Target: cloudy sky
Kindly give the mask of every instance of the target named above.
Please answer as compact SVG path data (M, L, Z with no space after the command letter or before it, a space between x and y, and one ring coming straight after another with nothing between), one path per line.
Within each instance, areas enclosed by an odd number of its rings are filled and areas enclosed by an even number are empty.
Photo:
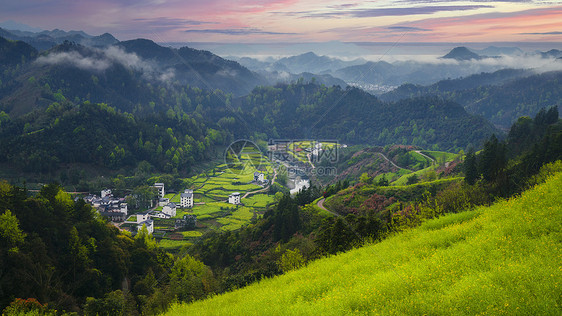
M121 40L143 37L160 42L182 41L225 42L314 42L325 41L372 42L476 42L562 41L562 0L509 0L499 1L477 0L469 1L407 0L341 1L319 0L109 0L0 0L0 21L12 20L43 29L83 30L93 35L109 32Z

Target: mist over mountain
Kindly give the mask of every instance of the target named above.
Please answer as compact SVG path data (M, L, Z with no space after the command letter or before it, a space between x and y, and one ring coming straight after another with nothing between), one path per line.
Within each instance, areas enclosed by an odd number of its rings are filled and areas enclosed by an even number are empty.
M320 56L315 53L311 52L288 57L279 57L269 56L264 58L240 57L232 56L230 57L248 68L261 74L272 82L284 82L283 77L292 79L304 71L315 74L318 79L322 75L329 75L346 83L377 95L388 92L404 84L425 85L430 85L442 80L455 79L482 73L492 73L502 69L521 69L521 67L532 69L539 73L558 70L562 68L558 63L553 62L559 55L559 50L551 50L547 52L535 52L525 53L518 47L490 46L477 51L483 55L475 54L477 50L464 47L455 47L441 57L437 56L429 57L411 55L406 59L379 58L370 62L362 58L347 60L329 56Z
M520 48L516 47L504 47L490 46L484 49L470 49L470 50L479 55L484 56L491 56L512 55L519 56L524 54L524 53Z
M562 58L562 52L561 50L553 49L546 52L540 52L541 57L544 58Z
M11 59L13 63L21 63L23 55L27 62L19 68L18 73L2 78L4 85L0 90L0 99L6 109L15 114L24 113L37 106L47 106L49 101L41 97L43 88L34 83L38 81L49 85L49 90L60 90L67 97L79 100L89 100L93 102L104 102L114 105L118 104L129 112L135 104L141 102L146 94L144 86L149 83L164 85L172 83L192 86L207 90L219 89L227 93L238 95L248 94L255 86L269 83L266 79L233 61L223 59L209 52L196 50L187 47L175 49L160 46L149 40L130 40L101 48L86 46L66 41L44 52L34 60L38 53L36 49L21 41L13 42L4 40L5 49L11 49L1 56ZM12 53L12 46L20 47Z

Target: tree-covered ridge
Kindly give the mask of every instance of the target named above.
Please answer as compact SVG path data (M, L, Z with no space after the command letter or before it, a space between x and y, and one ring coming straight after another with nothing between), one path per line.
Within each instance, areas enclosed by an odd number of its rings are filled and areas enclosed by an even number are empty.
M473 151L469 151L464 166L465 179L468 184L485 185L492 194L504 197L519 193L527 188L529 182L529 178L535 176L543 165L562 159L562 120L560 120L557 107L553 107L547 110L543 109L532 119L528 117L521 117L510 129L507 139L501 141L494 135L485 143L482 150L476 155Z
M393 91L380 97L384 100L396 100L429 95L437 95L460 104L470 113L481 115L498 126L506 128L515 122L519 117L536 115L542 107L559 106L561 98L560 91L562 91L560 84L562 72L551 72L540 74L535 74L531 71L506 69L490 74L473 75L465 78L441 81L429 86L419 86L408 84L403 85Z
M408 98L417 97L434 94L446 93L451 93L455 91L472 89L484 86L496 86L520 78L535 74L528 70L508 69L504 69L489 73L476 74L462 78L442 80L434 84L426 86L420 85L416 85L408 83L401 85L397 88L380 96L381 100L391 101L395 101Z
M23 42L19 41L11 41L4 38L0 36L0 69L5 70L5 66L14 66L23 63L30 60L37 56L37 51L32 47Z
M404 100L393 103L382 102L375 97L357 88L342 89L336 86L329 87L298 83L295 84L256 88L249 96L235 100L235 105L240 108L249 125L254 129L262 131L270 137L291 138L320 138L337 139L345 143L384 145L393 143L408 144L447 150L455 150L477 145L496 130L482 118L469 115L457 104L439 98L431 97Z
M6 123L2 128L0 147L0 161L8 162L26 171L47 172L58 170L60 163L83 163L107 167L111 169L126 167L135 168L140 161L145 161L160 170L165 170L169 172L188 171L193 164L209 156L213 151L215 145L225 143L232 135L225 131L218 131L207 127L202 123L186 114L180 116L157 113L144 117L136 117L130 114L122 113L107 105L86 103L76 106L68 103L62 104L54 102L46 111L39 111Z

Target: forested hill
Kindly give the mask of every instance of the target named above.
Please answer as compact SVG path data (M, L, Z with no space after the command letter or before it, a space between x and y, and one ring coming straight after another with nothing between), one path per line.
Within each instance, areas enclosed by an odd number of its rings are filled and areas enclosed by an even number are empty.
M503 70L490 74L482 74L460 79L442 81L428 87L405 85L380 97L385 100L393 100L430 95L436 95L463 105L469 113L481 115L496 125L506 129L521 116L534 116L542 108L561 105L562 95L562 72L551 72L540 74L532 74L532 72L521 70Z
M312 137L337 139L343 142L382 145L394 143L407 144L450 150L454 150L472 145L478 147L487 136L498 131L481 117L470 115L459 104L434 97L428 97L409 99L391 103L383 102L371 95L357 88L347 88L318 86L313 84L291 84L257 88L249 96L234 100L235 107L240 108L245 120L253 129L265 133L270 137L293 138L307 138Z
M141 117L120 113L107 105L86 103L76 107L66 104L52 105L45 111L10 122L4 122L4 128L0 129L0 162L6 162L24 171L37 172L54 172L61 168L60 164L81 163L118 170L124 167L134 168L141 162L158 170L170 172L188 172L193 164L209 157L214 153L215 146L230 141L231 134L226 131L219 131L205 127L205 124L187 115L174 116L162 113Z
M477 74L462 78L442 80L434 84L426 86L410 84L404 84L392 91L386 93L379 96L381 100L390 101L398 101L398 100L434 94L451 93L456 91L473 89L482 86L487 86L500 85L516 79L533 75L534 74L531 70L509 69L504 69L491 73L485 73Z
M11 41L4 38L0 37L0 70L8 66L13 66L33 58L37 55L37 51L32 47L25 43L20 41Z
M425 148L459 151L470 146L479 147L490 134L499 132L483 119L469 114L458 104L435 97L408 99L392 103L384 102L359 89L322 86L300 80L296 83L256 88L247 96L235 98L228 91L202 89L187 84L180 78L195 77L194 72L207 83L220 83L218 76L228 82L245 85L247 70L239 69L238 64L223 60L209 53L185 48L177 50L161 47L148 40L122 42L107 49L95 49L67 42L37 56L36 50L22 42L5 41L1 43L3 58L7 59L0 74L0 162L8 163L8 167L35 172L55 172L66 163L85 163L117 170L124 167L134 168L144 160L161 171L172 172L187 170L217 148L239 138L267 139L278 138L306 138L333 139L352 144L386 145L395 143L421 146ZM192 68L182 70L178 63L187 59ZM82 154L85 150L89 153L87 158Z
M221 89L222 91L236 95L244 95L248 93L255 87L259 85L268 84L267 80L260 75L251 71L234 61L224 59L208 51L194 49L189 47L184 47L177 49L167 47L163 47L149 40L143 39L135 39L137 40L123 41L114 46L123 48L125 52L135 54L144 60L152 62L161 68L162 72L171 76L170 80L198 87L207 90Z
M38 55L34 48L23 42L17 42L1 39L0 44L0 110L16 115L21 115L29 112L38 107L46 107L50 104L45 95L52 91L59 92L76 103L87 101L104 103L131 113L134 108L147 107L151 101L159 104L165 101L156 99L162 88L166 89L173 85L189 86L211 91L217 89L235 95L245 95L258 85L267 84L266 79L234 62L223 59L209 52L197 50L186 47L178 49L163 47L151 41L141 39L123 42L101 49L84 46L70 42L65 42Z

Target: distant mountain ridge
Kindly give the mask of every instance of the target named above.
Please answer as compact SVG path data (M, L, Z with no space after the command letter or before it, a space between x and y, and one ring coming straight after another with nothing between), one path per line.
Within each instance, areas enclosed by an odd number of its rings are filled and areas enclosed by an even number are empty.
M31 98L17 98L11 97L31 88L25 80L33 77L36 80L48 82L50 87L67 91L71 97L94 101L101 96L112 95L117 98L109 98L114 102L122 102L124 107L141 94L136 88L148 81L155 80L162 82L186 84L206 90L218 89L236 96L249 93L254 87L268 83L266 79L233 61L226 60L209 52L197 50L186 47L175 49L160 46L149 40L139 39L116 43L102 48L88 46L66 41L45 51L39 56L37 50L22 41L15 42L3 40L7 43L18 43L22 48L18 56L11 56L7 52L1 57L13 59L15 63L21 63L21 56L26 56L27 63L20 70L24 76L20 78L2 78L6 83L10 83L10 89L0 89L0 98L6 108L19 109L24 112L38 104ZM86 86L85 83L92 81L91 76L98 78L95 82L99 84ZM103 34L98 39L112 39L111 35ZM26 99L25 104L16 105ZM86 40L91 41L97 38L93 37ZM56 30L55 34L64 35ZM124 99L116 95L125 95Z
M474 114L481 115L499 127L507 128L517 119L522 116L534 116L542 108L554 106L562 106L562 71L547 72L542 74L537 74L531 70L504 69L490 74L481 74L453 80L444 80L429 86L420 86L409 84L402 85L395 90L380 96L382 100L393 101L431 95L437 96L454 101L464 106L467 111Z
M40 51L47 50L66 41L74 42L85 46L98 47L106 47L120 42L115 37L108 33L97 36L93 36L81 31L69 31L67 32L59 29L55 29L51 31L43 31L37 32L13 30L8 30L0 28L0 36L12 40L17 40L24 41Z
M454 59L458 61L478 60L482 59L482 57L465 47L457 47L453 49L448 53L442 57L440 58L447 59Z

